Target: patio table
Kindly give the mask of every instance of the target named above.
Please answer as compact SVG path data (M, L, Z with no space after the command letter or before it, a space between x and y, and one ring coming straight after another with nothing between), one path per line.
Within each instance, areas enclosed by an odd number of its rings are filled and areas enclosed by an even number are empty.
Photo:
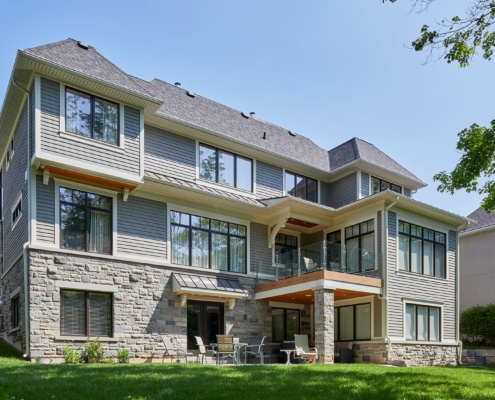
M279 351L284 352L287 354L287 361L285 365L293 364L290 362L290 358L291 354L296 352L296 349L282 349Z

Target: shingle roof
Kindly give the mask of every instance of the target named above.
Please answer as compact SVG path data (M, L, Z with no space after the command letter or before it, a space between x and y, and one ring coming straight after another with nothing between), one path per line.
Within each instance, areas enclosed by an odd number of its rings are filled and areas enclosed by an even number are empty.
M490 226L495 225L495 212L488 213L480 207L470 214L467 218L475 221L467 226L463 231L464 232L472 231Z
M370 143L358 138L354 138L331 150L328 152L331 171L335 170L357 160L362 160L378 166L413 180L420 182L422 181L401 165Z

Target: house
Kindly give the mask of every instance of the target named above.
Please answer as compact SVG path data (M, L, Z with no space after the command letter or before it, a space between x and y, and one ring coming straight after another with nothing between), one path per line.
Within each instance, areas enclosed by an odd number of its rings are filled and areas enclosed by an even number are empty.
M479 208L472 213L467 217L474 222L460 232L459 243L459 261L461 268L459 272L460 282L460 312L474 306L495 303L495 294L493 290L495 283L495 252L493 246L495 242L495 213L488 213L481 208Z
M458 356L458 230L467 222L464 218L412 199L413 194L426 184L369 142L354 138L328 151L301 135L156 79L147 82L124 72L87 44L70 39L18 52L0 118L0 146L2 157L2 337L23 351L27 358L58 362L67 343L83 347L88 337L99 337L109 355L126 346L136 360L159 358L164 353L156 334L168 335L176 344L195 349L194 336L201 336L206 344L215 340L216 333L233 334L245 340L270 336L274 361L278 343L293 339L295 333L306 334L319 351L319 362L332 363L342 347L352 349L355 361L417 365L455 364Z

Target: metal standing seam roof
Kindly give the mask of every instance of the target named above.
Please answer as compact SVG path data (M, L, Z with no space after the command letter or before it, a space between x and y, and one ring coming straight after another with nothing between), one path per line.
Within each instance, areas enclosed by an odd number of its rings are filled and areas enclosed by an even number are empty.
M172 273L175 279L182 289L214 290L224 292L243 294L248 294L248 291L243 286L238 279L229 277L219 276L206 276L193 274L179 273Z

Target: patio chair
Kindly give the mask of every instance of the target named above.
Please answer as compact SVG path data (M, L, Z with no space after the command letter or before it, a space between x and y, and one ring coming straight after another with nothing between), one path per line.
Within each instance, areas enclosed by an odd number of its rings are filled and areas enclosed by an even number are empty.
M313 259L307 257L303 257L304 266L306 271L307 272L311 272L317 268L317 263L314 262Z
M264 336L259 344L251 344L245 347L244 352L244 364L246 364L247 359L248 355L249 357L253 356L256 358L260 358L260 364L264 365L264 361L265 357L269 359L269 355L264 353L264 347L268 337Z
M294 334L295 341L296 355L297 358L302 358L306 363L310 363L315 362L318 358L318 352L316 348L310 348L308 342L308 335Z
M181 348L176 347L172 342L170 337L166 335L160 335L165 348L165 352L162 359L162 363L164 362L164 358L167 356L171 358L172 361L175 356L179 362L181 358L184 358L186 363L188 362L188 357L194 357L193 353L187 351L183 345Z
M201 357L201 363L204 364L207 359L206 357L209 355L213 357L214 352L210 349L207 348L210 346L204 345L202 338L198 336L195 336L196 342L198 347L197 360L198 364Z
M219 364L221 358L222 362L225 357L232 357L234 360L234 344L232 335L216 335L217 341L217 347L214 354L216 355L217 360L217 364Z

